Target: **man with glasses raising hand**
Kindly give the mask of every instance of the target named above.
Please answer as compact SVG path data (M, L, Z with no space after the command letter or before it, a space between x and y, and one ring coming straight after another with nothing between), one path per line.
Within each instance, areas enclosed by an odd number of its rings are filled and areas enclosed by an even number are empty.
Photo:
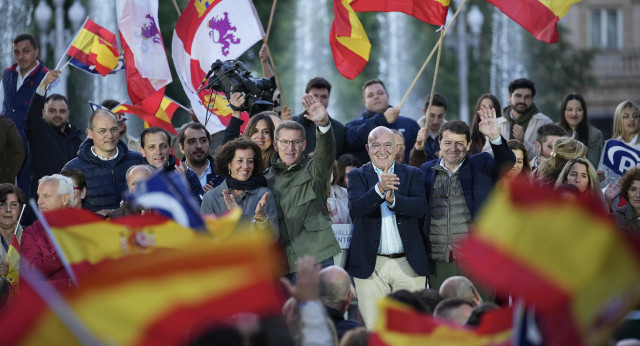
M302 155L306 146L305 131L302 125L294 121L284 121L278 125L275 131L275 148L278 154L272 160L272 166L266 174L267 182L277 206L280 237L279 242L286 253L288 265L286 270L290 279L295 280L295 270L298 259L307 254L313 256L316 262L325 267L333 264L333 256L341 251L331 228L332 222L327 209L326 204L336 147L330 120L324 106L311 94L303 95L302 105L306 111L305 118L317 124L316 134L316 146L314 154Z
M120 132L115 115L104 109L97 109L90 116L88 121L89 127L86 131L88 137L80 146L77 157L66 164L63 169L75 168L85 174L87 182L87 193L82 206L95 212L105 209L115 209L119 207L123 192L127 191L126 172L129 167L146 163L139 152L128 151L127 145L120 141Z

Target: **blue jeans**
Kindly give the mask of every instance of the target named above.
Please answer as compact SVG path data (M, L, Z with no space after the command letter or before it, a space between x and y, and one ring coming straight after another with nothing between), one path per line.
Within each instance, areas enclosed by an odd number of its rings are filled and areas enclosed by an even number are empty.
M330 257L318 263L319 264L320 264L323 269L329 266L335 265L334 264L333 257ZM293 284L295 284L296 280L296 273L294 272L286 275L284 276L289 279L292 283Z

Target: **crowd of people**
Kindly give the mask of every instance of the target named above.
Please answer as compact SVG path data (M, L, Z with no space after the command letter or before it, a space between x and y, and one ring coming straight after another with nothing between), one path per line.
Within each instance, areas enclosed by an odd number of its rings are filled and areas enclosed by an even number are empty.
M494 187L510 179L527 179L577 199L588 194L600 199L603 208L611 212L620 230L640 239L640 168L632 168L622 174L604 163L603 133L589 123L586 100L578 93L570 93L560 102L560 121L556 124L535 106L535 82L522 77L509 84L508 106L504 108L493 94L479 96L472 123L447 119L447 98L439 93L427 98L419 121L400 114L400 109L389 104L389 93L383 81L375 78L364 83L362 90L365 113L344 125L327 113L332 85L322 77L310 79L302 99L303 113L291 117L289 109L281 112L268 111L252 115L243 132L240 111L234 110L221 145L212 148L210 132L197 121L182 126L176 139L161 128L146 128L137 139L128 137L124 115L112 113L113 100L104 100L103 107L91 112L85 132L69 123L69 103L64 96L46 92L61 72L47 69L38 58L38 44L30 34L17 35L13 43L16 64L3 72L2 81L5 96L0 119L0 184L0 276L7 275L6 253L15 234L26 264L21 270L38 269L56 288L69 288L70 280L40 222L26 204L28 197L37 199L38 209L84 208L111 219L146 211L123 200L124 191L135 191L136 184L160 170L178 171L183 175L203 213L221 215L240 205L243 223L271 233L286 259L283 272L294 299L310 300L296 288L299 267L318 265L319 294L312 299L322 303L338 339L354 328L352 340L367 334L359 326L371 329L375 325L378 299L389 295L422 311L463 324L476 325L482 312L495 308L491 292L475 288L458 265L457 241L468 237L476 216ZM612 139L640 151L640 108L632 101L624 101L614 110ZM334 264L334 256L342 252L332 229L332 224L353 224L353 234L343 267ZM362 323L343 319L355 296ZM242 93L232 93L228 103L237 110L245 101ZM172 153L172 141L178 141L179 152Z

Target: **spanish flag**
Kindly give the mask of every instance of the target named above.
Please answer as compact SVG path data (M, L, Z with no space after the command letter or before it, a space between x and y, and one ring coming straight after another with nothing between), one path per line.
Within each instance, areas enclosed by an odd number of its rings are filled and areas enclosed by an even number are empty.
M106 260L113 260L125 256L140 254L146 254L159 249L180 249L188 247L195 241L206 242L212 240L206 236L184 227L161 215L153 214L129 216L108 221L87 210L81 209L65 209L48 212L44 215L65 257L73 269L76 275L81 276L93 270L95 265Z
M569 10L570 6L582 0L520 0L516 1L512 0L486 0L494 5L501 11L528 31L538 40L549 43L556 43L559 38L557 27L557 23Z
M108 30L104 28L87 18L82 27L75 37L67 51L67 55L85 65L90 66L95 66L95 70L99 72L102 76L105 76L114 70L118 65L120 56L115 35Z
M583 198L577 201L569 201L551 192L526 182L514 181L504 188L496 188L478 219L472 237L460 246L461 260L468 273L477 280L495 288L497 293L522 298L527 305L534 305L544 339L558 345L602 344L615 326L640 300L640 245L616 229L613 221L596 198Z
M354 79L360 74L369 59L371 45L362 24L357 16L356 12L401 12L412 16L427 23L440 26L445 24L450 0L334 0L334 20L331 27L330 42L336 68L346 79Z
M439 319L427 314L423 314L391 298L386 297L379 301L379 317L376 324L375 333L370 336L368 345L373 346L453 345L459 346L506 345L511 345L513 312L511 309L500 309L487 312L483 316L479 325L475 328L458 325L450 321Z
M177 135L177 132L171 122L173 116L179 107L184 108L184 107L168 97L164 96L157 111L154 115L147 112L141 107L136 105L120 104L110 111L117 113L130 113L138 116L146 123L150 126L158 127L162 128L171 133Z
M276 283L279 266L278 254L267 238L254 236L249 238L235 239L223 244L205 244L197 242L187 250L157 251L147 255L125 257L108 264L86 279L79 288L64 292L58 303L67 306L75 321L103 344L126 345L172 345L187 344L218 325L229 326L233 315L240 313L251 313L260 316L278 315L283 302L280 288ZM55 344L74 345L80 343L58 315L37 296L24 291L13 304L0 317L3 332L2 341L12 345L34 345Z
M17 294L19 287L20 256L20 246L18 242L17 238L14 234L7 252L6 261L9 265L8 274L7 272L6 278L9 284L10 296L14 296Z

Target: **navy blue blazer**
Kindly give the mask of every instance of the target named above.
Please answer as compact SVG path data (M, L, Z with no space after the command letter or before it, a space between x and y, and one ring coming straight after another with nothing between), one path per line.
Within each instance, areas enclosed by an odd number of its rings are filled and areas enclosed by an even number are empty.
M501 145L491 145L495 158L488 153L484 152L473 155L467 156L459 170L459 176L466 202L472 217L475 218L479 210L487 198L498 179L502 169L510 169L515 163L515 156L512 151L508 146L508 141L503 138ZM431 195L435 181L436 171L432 168L440 163L441 158L423 163L420 168L425 187L427 201L431 201ZM426 226L428 228L428 222Z
M370 277L374 270L378 251L381 233L381 216L380 205L385 202L385 198L381 198L375 190L375 185L380 181L371 163L358 169L353 170L348 173L348 186L349 206L354 226L353 234L349 251L346 260L345 268L352 276L363 279ZM408 165L395 163L394 172L400 180L400 184L395 192L395 205L394 209L397 225L408 262L417 274L424 276L429 274L427 258L427 236L422 227L425 216L428 210L428 203L425 196L424 183L419 169Z

